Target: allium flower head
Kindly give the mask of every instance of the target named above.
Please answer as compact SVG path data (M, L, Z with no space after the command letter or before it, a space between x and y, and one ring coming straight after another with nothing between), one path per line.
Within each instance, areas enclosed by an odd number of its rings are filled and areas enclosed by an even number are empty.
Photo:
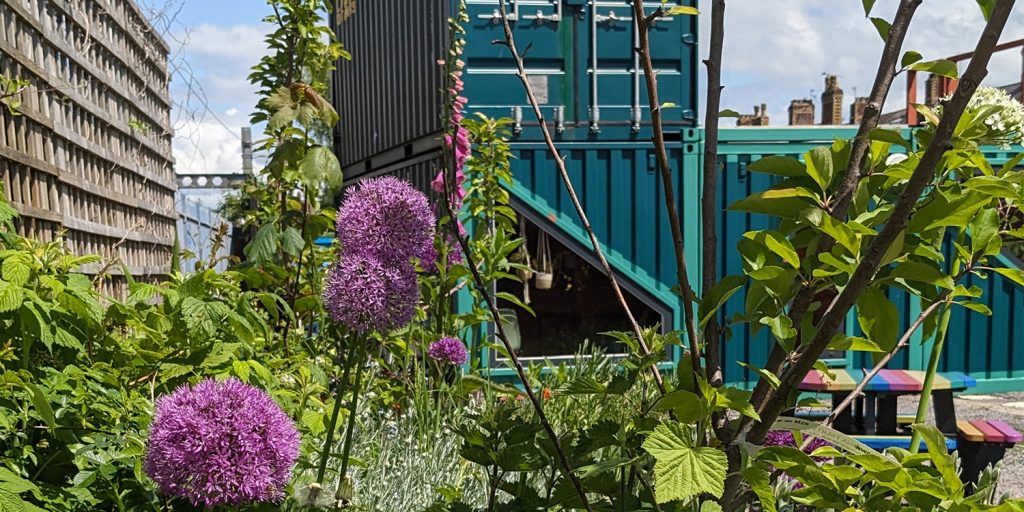
M465 345L460 339L451 337L445 337L431 343L428 349L428 355L436 361L444 363L450 363L456 365L460 365L465 364L468 360L468 354Z
M164 494L189 500L194 506L236 505L279 500L284 496L283 489L288 484L292 467L298 455L299 435L292 421L265 392L233 378L219 382L209 378L192 388L186 385L157 400L155 417L150 429L149 445L143 467Z
M345 255L363 254L379 260L387 266L407 266L411 258L422 259L430 254L436 221L426 195L412 187L409 183L392 176L385 176L364 181L348 194L339 210L337 220L337 233Z
M327 275L323 293L325 306L332 319L360 333L402 327L412 320L419 297L419 289L414 269L407 263L397 266L389 266L365 253L344 254ZM433 252L433 245L428 248Z

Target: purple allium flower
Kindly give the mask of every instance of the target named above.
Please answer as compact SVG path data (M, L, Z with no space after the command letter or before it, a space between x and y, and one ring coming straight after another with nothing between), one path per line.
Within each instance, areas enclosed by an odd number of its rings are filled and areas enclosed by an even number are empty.
M428 355L436 361L444 363L445 362L457 365L465 364L468 360L468 354L465 346L461 339L450 337L444 337L430 344L428 351Z
M436 220L426 196L406 182L393 176L385 176L364 181L348 194L339 210L337 220L337 234L345 255L364 254L380 261L390 267L406 266L412 258L424 259L431 252Z
M329 271L325 281L323 295L325 306L332 319L360 333L402 327L412 321L419 298L419 289L414 269L407 263L396 267L388 266L367 254L358 253L344 255Z
M210 379L202 381L193 388L185 385L157 400L155 417L150 428L149 445L143 465L145 471L158 485L162 493L190 501L194 506L239 505L256 502L275 501L282 498L298 453L300 437L292 421L265 392L233 378L220 382Z

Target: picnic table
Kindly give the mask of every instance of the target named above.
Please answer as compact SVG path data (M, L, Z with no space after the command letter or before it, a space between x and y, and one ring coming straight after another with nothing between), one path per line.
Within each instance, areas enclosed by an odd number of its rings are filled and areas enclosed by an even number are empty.
M900 426L897 411L897 398L902 395L918 395L922 394L925 371L883 369L870 380L864 388L864 395L856 400L852 412L849 407L836 418L833 427L842 432L850 434L867 434L896 435ZM963 391L976 385L976 380L963 372L944 372L936 374L932 388L932 400L937 426L945 435L956 436L958 431L953 398L953 392ZM833 369L826 372L815 369L808 373L799 387L800 391L826 393L831 394L833 407L837 406L855 389L865 372L852 373L844 369Z

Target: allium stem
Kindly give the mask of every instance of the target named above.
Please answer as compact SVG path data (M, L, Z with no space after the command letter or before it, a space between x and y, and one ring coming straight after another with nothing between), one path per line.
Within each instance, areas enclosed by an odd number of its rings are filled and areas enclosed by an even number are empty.
M355 348L356 355L354 368L355 372L355 378L352 390L352 398L350 403L348 420L343 447L342 456L342 464L339 475L341 479L336 496L340 502L341 495L341 491L345 488L344 483L347 473L349 465L349 459L352 441L352 436L354 430L363 371L362 368L365 358L365 341L361 338L357 338L357 345Z
M335 403L329 423L327 431L327 436L321 454L317 475L317 482L322 489L323 483L325 476L327 463L332 445L334 440L334 434L341 408L345 387L347 384L352 368L355 363L357 349L350 351L346 360L345 366L342 377L337 383L335 387Z

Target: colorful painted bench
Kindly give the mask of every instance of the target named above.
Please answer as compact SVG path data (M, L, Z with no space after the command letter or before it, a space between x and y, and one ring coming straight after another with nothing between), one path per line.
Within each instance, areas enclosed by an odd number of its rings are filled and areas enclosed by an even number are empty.
M884 369L874 376L864 388L865 392L880 393L918 393L922 391L925 375L923 371ZM832 376L820 370L814 369L806 375L800 386L801 391L832 392L854 391L860 380L844 369L831 370ZM961 372L944 372L936 375L932 387L933 391L948 390L962 390L976 386L976 380L968 375Z
M910 449L911 436L875 435L854 435L852 437L869 447L876 450L881 451L887 448L897 448ZM946 438L946 448L951 451L957 449L958 443L957 439ZM924 440L920 441L920 450L926 450Z
M959 450L961 461L961 480L966 483L976 484L981 473L985 468L1002 460L1007 449L1024 440L1024 436L1005 422L997 420L961 420L956 422L958 433ZM969 485L968 492L973 489Z
M883 369L870 379L864 388L866 397L856 400L854 408L843 411L836 419L834 426L840 431L851 433L896 435L901 427L897 417L897 395L920 394L924 389L925 371ZM957 432L952 392L965 390L978 384L974 378L962 372L945 372L936 375L932 387L932 400L939 429L949 437L955 437ZM852 372L844 369L836 369L829 372L814 369L806 375L800 386L801 391L831 394L834 407L838 404L856 388L863 375L861 371Z

